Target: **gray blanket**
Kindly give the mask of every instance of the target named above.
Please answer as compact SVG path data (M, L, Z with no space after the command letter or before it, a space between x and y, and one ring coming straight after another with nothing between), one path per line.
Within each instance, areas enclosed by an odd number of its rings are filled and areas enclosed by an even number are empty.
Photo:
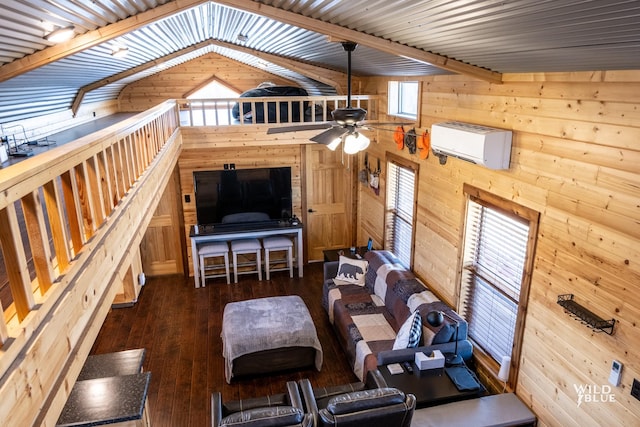
M233 360L241 356L260 351L296 346L305 347L312 347L316 349L315 365L319 372L323 361L322 350L313 321L305 304L299 296L281 296L255 299L227 304L224 309L222 330L223 352L225 359L225 373L227 382L230 382L233 375Z

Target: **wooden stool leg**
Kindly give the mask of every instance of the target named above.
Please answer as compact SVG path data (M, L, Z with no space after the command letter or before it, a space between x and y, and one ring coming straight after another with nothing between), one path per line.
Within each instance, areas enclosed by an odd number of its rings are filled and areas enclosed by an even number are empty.
M288 247L288 265L290 274L290 278L293 278L293 268L292 251L292 247Z

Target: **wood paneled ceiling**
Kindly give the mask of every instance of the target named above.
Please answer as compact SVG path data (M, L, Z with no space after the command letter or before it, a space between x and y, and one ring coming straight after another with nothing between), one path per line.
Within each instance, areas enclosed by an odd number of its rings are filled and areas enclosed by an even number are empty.
M353 70L357 76L404 76L460 73L484 80L500 82L503 73L631 69L640 71L640 2L615 0L572 1L568 0L459 0L455 1L375 0L222 0L214 2L198 0L4 0L0 6L0 124L76 107L81 102L92 102L114 99L127 84L205 54L213 52L297 82L313 93L327 93L337 86L336 76L345 72L346 59L339 40L351 40L360 44L354 55ZM75 38L56 46L44 37L56 27L74 27ZM127 47L128 56L118 59L110 54L119 47Z

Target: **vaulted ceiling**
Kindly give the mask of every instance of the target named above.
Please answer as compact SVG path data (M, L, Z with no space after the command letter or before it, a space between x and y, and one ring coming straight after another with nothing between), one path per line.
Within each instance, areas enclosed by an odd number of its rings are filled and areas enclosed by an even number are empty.
M292 80L314 93L330 93L336 86L335 74L345 73L346 57L338 40L350 40L360 44L353 57L353 73L364 76L406 76L460 73L479 79L499 82L505 73L633 69L640 70L640 3L636 0L455 0L343 0L223 0L219 1L185 0L3 0L0 6L0 124L73 108L85 103L114 99L127 84L203 55L213 52ZM75 38L57 45L45 39L53 28L73 27ZM113 57L111 52L121 47L128 48L128 56L121 58Z

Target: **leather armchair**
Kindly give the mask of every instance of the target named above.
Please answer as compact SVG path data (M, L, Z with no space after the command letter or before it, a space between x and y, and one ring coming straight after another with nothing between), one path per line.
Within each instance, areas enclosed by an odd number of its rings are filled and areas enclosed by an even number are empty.
M220 392L211 393L211 411L212 427L232 426L237 427L249 426L254 427L313 427L313 416L305 411L297 384L290 380L287 384L287 392L270 396L232 401L223 403Z
M333 426L350 427L361 427L365 425L369 427L385 427L389 426L410 427L416 403L415 397L411 394L406 395L398 389L385 387L378 387L374 373L366 382L375 388L368 388L364 383L355 383L327 388L312 388L308 379L299 380L299 384L307 411L314 417L314 426L327 427ZM385 381L380 377L383 386Z

